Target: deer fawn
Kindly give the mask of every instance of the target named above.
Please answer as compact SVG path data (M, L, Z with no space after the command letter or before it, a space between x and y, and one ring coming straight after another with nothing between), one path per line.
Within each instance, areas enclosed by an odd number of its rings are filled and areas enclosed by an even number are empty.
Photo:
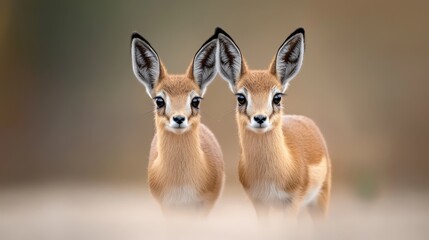
M200 102L205 91L216 75L216 57L217 41L215 35L206 41L196 54L185 75L169 75L155 51L147 41L137 33L133 33L131 39L131 51L133 72L137 78L146 88L148 94L154 100L156 132L151 145L148 168L148 178L150 190L152 194L160 204L164 213L176 213L182 211L202 213L206 216L219 196L224 183L224 172L222 151L213 133L204 125L200 121Z
M268 70L259 71L249 70L241 54L240 50L231 37L219 27L216 31L218 36L218 53L217 57L219 73L229 84L232 91L237 97L237 106L236 117L238 125L241 150L241 154L239 162L239 176L241 183L254 206L258 216L267 216L272 208L281 209L287 214L296 217L301 207L309 205L311 215L326 214L330 195L330 161L327 148L323 137L315 123L307 117L291 115L282 115L282 97L291 79L296 76L302 65L304 50L304 29L298 29L289 36L279 49Z

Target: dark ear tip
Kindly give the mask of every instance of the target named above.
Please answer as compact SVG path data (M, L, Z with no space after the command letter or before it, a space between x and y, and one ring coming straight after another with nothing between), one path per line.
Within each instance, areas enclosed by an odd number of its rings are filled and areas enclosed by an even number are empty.
M302 34L305 39L305 32L304 28L300 27L298 28L294 31L294 32L290 34L289 38L298 34Z
M135 31L133 32L132 32L131 36L131 40L135 39L133 38L137 38L143 40L145 39L137 32Z
M214 36L215 34L216 36L220 33L226 34L226 33L222 28L218 26L218 27L215 28Z
M221 34L232 40L232 37L225 31L221 28L220 27L216 27L214 35L219 36L217 35Z
M300 33L305 34L305 31L303 27L300 27L295 30L296 33Z
M145 43L147 45L151 47L152 48L153 48L149 42L142 36L137 32L136 31L132 32L131 37L131 44L134 39L138 39Z
M300 27L301 28L298 28L287 37L285 41L286 42L298 34L302 34L302 38L305 39L305 32L304 28Z
M215 33L203 43L200 49L202 48L207 44L215 39L217 39L217 35L215 31ZM198 51L197 52L198 54Z

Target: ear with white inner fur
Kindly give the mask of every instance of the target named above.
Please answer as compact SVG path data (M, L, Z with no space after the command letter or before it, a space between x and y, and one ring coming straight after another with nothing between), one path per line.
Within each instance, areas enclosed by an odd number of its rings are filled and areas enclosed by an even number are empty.
M293 79L298 73L302 65L304 52L304 44L305 33L303 28L299 28L292 33L285 41L279 49L273 62L270 68L271 73L275 75L280 80L283 87L283 91L285 91L291 79Z
M223 79L227 81L232 91L235 92L235 88L236 82L240 79L241 75L245 73L245 67L240 50L233 40L225 31L220 28L216 28L215 33L217 35L218 43L218 52L217 57L219 72Z
M142 36L135 32L131 37L131 51L132 65L133 71L136 77L146 88L147 93L152 97L152 91L155 85L165 74L161 63L156 52L146 40Z
M207 87L214 79L216 75L216 62L217 42L216 35L214 35L208 39L196 53L190 68L188 71L188 76L192 79L197 83L201 90L202 95L203 95Z

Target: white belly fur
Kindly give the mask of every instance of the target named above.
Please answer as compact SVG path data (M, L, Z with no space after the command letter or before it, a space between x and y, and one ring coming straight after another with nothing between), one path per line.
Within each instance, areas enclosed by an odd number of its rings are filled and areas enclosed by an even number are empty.
M162 204L166 206L172 207L189 206L194 206L201 205L203 202L201 197L195 187L189 186L179 186L181 187L176 187L169 189L165 192L162 200Z
M261 182L256 185L253 186L248 189L248 194L254 199L267 203L267 204L280 203L289 201L291 195L285 191L277 187L274 183L268 182Z

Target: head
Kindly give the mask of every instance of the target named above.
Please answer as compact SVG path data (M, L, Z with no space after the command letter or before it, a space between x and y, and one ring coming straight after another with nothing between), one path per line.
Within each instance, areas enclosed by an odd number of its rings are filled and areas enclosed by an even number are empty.
M169 75L152 46L141 36L137 33L133 33L131 39L131 54L133 71L136 77L145 87L148 94L154 101L157 127L164 128L169 131L178 134L186 132L199 123L200 119L199 113L201 101L208 85L212 82L216 74L216 57L217 41L215 35L206 41L200 49L196 53L185 75Z
M302 65L304 50L304 30L300 28L291 34L279 48L272 62L267 70L259 71L253 71L249 70L237 45L227 33L221 29L217 29L218 43L218 64L219 72L223 79L228 82L231 90L237 97L237 111L239 123L248 130L258 133L264 133L281 124L282 116L282 98L286 90L291 79L293 79L299 71Z

